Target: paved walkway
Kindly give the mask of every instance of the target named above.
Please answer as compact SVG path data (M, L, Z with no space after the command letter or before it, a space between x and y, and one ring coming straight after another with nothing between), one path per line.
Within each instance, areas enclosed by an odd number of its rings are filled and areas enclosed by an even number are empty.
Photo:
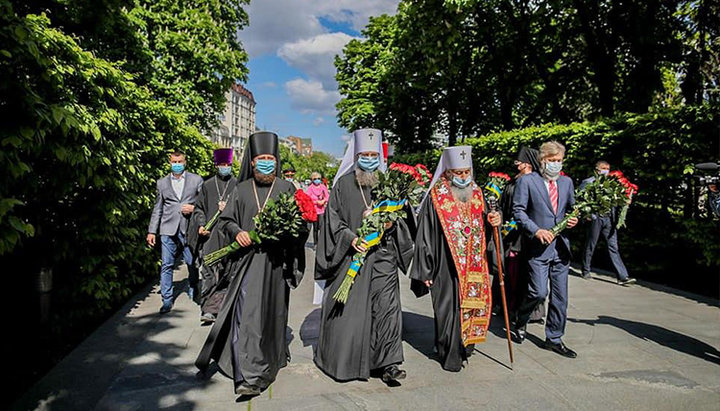
M616 286L610 277L597 276L591 281L571 276L569 316L565 342L580 355L572 361L538 347L545 335L540 325L530 325L528 341L515 347L515 367L510 371L506 343L499 328L502 319L493 317L492 334L461 373L445 373L433 357L433 328L430 298L415 299L404 276L401 283L404 314L405 365L408 375L401 386L389 387L375 378L365 382L336 383L313 366L311 353L318 334L319 309L311 304L313 284L309 273L300 288L292 293L289 322L293 360L268 391L250 401L237 401L230 381L218 373L201 379L192 365L210 329L199 325L198 308L182 293L170 315L159 315L160 297L155 286L146 288L90 337L15 404L15 409L148 410L167 408L186 410L335 410L508 409L573 410L633 409L638 410L720 410L720 309L715 301L642 283L631 287ZM308 261L315 257L308 248ZM184 270L175 278L183 279Z

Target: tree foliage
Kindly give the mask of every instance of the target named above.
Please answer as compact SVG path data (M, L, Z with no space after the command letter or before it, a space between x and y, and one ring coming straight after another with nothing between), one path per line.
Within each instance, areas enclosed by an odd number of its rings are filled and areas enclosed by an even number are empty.
M314 151L311 156L303 156L293 153L287 146L280 145L280 154L283 169L294 168L296 172L296 180L301 181L308 180L313 172L319 172L325 178L332 182L339 165L336 159L330 155L326 153L318 151Z
M718 12L717 2L661 0L604 1L557 0L538 2L491 0L429 0L420 2L402 1L395 16L383 16L371 20L363 33L364 39L351 41L336 60L337 78L342 99L338 105L340 124L348 127L373 126L389 131L400 151L422 150L434 144L434 137L440 134L448 137L450 145L468 136L550 122L566 123L608 117L624 112L645 113L657 107L718 101Z
M94 309L105 309L131 292L133 286L157 275L157 257L143 245L149 213L153 205L155 181L169 172L167 153L178 148L188 154L188 169L201 174L210 174L212 145L197 129L216 116L217 103L225 92L224 83L243 77L245 53L229 34L242 18L220 2L138 2L130 9L122 2L104 1L27 2L14 7L9 0L0 0L0 75L0 115L5 120L0 129L0 253L4 266L19 266L18 274L32 275L41 266L54 267L56 288L64 289L72 301L94 300ZM154 18L162 22L155 27L149 22ZM208 50L192 57L199 47ZM153 64L166 64L164 71ZM47 8L47 14L32 11Z

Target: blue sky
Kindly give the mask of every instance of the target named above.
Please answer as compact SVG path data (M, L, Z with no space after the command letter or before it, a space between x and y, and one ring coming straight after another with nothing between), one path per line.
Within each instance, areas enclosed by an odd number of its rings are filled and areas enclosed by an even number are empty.
M358 38L369 17L385 13L394 14L399 0L337 0L333 1L307 0L254 0L247 9L251 23L238 36L251 57L248 66L250 70L249 79L246 86L252 91L257 102L256 111L256 123L258 127L273 131L282 137L294 135L312 139L314 148L338 156L342 155L345 145L343 138L349 132L337 126L335 105L340 97L334 77L333 57L341 52L344 45L353 38Z

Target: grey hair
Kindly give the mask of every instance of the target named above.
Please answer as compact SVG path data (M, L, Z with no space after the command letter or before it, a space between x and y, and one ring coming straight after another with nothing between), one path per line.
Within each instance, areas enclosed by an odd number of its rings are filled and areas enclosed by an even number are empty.
M552 156L560 154L560 155L564 156L566 151L565 146L558 142L554 140L543 143L540 147L540 158L543 159Z

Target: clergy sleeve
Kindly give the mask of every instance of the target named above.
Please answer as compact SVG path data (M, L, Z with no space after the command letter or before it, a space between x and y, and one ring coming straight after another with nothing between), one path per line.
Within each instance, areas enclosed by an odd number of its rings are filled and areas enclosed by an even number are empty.
M431 196L427 196L420 212L416 237L414 255L412 266L410 272L410 278L421 282L435 279L439 270L439 263L437 260L437 256L441 255L440 248L444 246L444 233L433 204ZM427 292L427 288L423 293L415 289L416 284L413 284L413 290L418 296Z
M320 221L319 239L316 254L316 263L315 280L331 279L338 275L338 270L352 248L352 242L357 236L348 226L346 222L342 220L339 210L343 205L340 194L341 189L335 188L332 192L326 211Z

